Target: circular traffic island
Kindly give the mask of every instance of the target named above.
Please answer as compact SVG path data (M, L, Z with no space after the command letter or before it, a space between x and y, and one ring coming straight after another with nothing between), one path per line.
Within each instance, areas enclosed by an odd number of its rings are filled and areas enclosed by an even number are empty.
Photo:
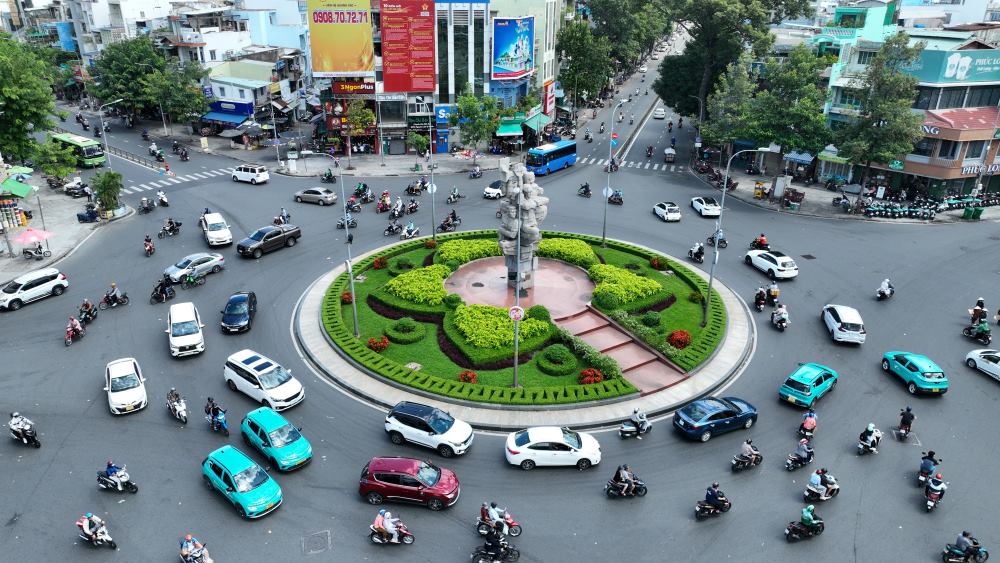
M624 400L643 396L686 381L694 369L711 357L726 332L727 314L723 301L714 290L706 327L700 327L706 283L702 277L672 259L645 248L610 239L603 248L599 238L564 232L543 232L531 286L516 300L495 230L478 230L403 242L377 250L353 265L354 295L346 271L327 286L321 305L322 329L341 354L370 375L419 394L471 404L526 408ZM518 324L516 387L514 324L508 309L518 302L525 314ZM353 313L356 308L359 338L355 338Z

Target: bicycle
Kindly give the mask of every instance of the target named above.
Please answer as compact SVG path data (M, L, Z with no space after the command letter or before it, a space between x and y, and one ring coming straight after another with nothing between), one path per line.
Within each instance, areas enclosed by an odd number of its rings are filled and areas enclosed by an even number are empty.
M184 278L181 283L182 289L187 289L191 287L197 286L204 285L206 281L206 277L204 275L196 276L192 274L187 274Z

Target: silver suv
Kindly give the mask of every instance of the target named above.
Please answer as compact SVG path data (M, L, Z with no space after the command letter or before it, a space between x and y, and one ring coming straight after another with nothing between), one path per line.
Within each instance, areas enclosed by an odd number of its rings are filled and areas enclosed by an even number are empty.
M0 310L19 310L23 304L38 300L51 295L57 296L62 294L68 285L68 281L65 275L55 268L44 268L23 275L5 284L0 290Z

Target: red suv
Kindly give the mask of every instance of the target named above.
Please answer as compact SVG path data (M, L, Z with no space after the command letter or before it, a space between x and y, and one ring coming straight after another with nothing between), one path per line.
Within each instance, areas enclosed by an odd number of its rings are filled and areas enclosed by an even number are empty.
M457 502L460 494L460 485L456 475L450 470L437 467L429 461L398 457L376 457L366 464L362 472L359 485L359 492L370 504L377 505L381 504L386 500L392 500L424 504L432 510L440 510Z

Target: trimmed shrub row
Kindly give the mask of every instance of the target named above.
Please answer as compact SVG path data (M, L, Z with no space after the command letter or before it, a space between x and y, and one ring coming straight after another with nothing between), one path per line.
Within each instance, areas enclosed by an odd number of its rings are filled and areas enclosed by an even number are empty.
M452 240L442 243L436 252L436 260L441 263L455 262L459 265L478 259L493 256L501 256L500 248L496 240L482 239L460 240Z
M426 329L424 325L416 322L412 317L405 317L391 323L384 329L384 333L390 341L400 344L410 344L419 341L425 337L426 333Z
M543 238L539 245L537 256L551 258L571 263L586 269L598 263L598 258L590 245L582 240L566 238Z
M512 347L514 342L514 321L509 318L507 310L487 305L473 304L471 305L458 305L453 314L454 323L467 342L473 346L480 348ZM543 334L547 335L550 331L550 322L526 318L519 322L518 333L518 342L522 343L529 339Z

